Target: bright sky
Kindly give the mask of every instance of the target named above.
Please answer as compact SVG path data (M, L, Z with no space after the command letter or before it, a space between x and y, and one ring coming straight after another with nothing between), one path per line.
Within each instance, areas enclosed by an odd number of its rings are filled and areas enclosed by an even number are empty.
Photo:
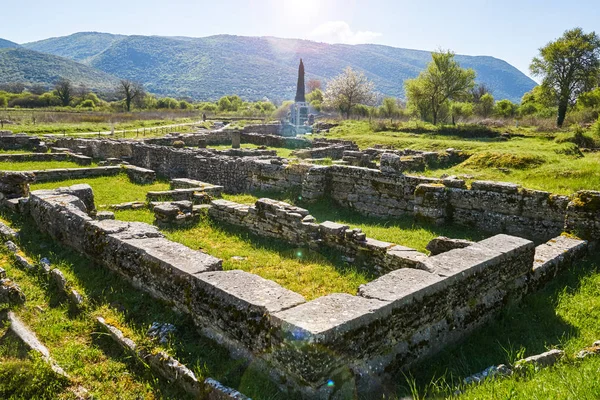
M526 73L532 57L536 55L538 48L561 35L564 30L579 26L586 31L600 30L600 6L597 0L572 0L567 2L554 0L410 0L215 0L205 1L163 0L109 0L93 1L71 0L28 0L26 4L19 1L0 0L0 37L21 43L83 31L94 31L127 34L199 37L220 34L301 38L333 43L376 43L398 47L427 50L450 49L460 54L493 56L507 61Z

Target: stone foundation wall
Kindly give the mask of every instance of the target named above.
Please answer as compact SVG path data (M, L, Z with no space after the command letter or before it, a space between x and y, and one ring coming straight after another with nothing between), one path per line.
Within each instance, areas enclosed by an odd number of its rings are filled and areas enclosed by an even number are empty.
M282 125L277 123L278 124L258 124L246 125L242 130L243 133L256 133L264 135L280 135L283 129Z
M57 181L75 179L90 178L104 176L115 176L124 171L121 166L108 166L106 167L84 168L54 169L30 171L35 177L35 182L42 182Z
M469 189L464 181L456 179L441 179L404 175L392 167L393 162L382 162L381 170L337 165L326 167L312 166L308 164L287 164L279 158L233 157L203 150L197 151L137 143L78 139L61 139L60 146L83 151L100 158L118 155L127 158L132 164L155 171L160 176L171 178L189 178L223 186L226 193L250 192L254 190L301 191L303 200L312 201L322 198L330 198L342 206L366 215L386 218L413 215L440 223L454 223L473 226L489 232L508 233L542 241L558 235L564 230L581 233L585 239L600 240L600 192L585 191L571 196L555 195L547 192L524 189L516 185L496 182L473 182ZM317 151L329 147L311 149ZM446 152L456 156L456 152Z
M318 224L306 209L296 207L284 202L264 198L258 200L253 206L245 205L225 200L215 200L211 202L212 206L209 210L209 215L216 220L245 228L259 236L273 238L287 242L291 245L316 249L332 249L343 255L347 261L364 269L376 275L382 275L393 270L401 268L416 268L427 258L425 254L420 253L413 249L369 238L359 229L351 229L347 226L328 221Z
M44 143L40 138L34 136L30 136L26 134L13 134L9 131L2 131L4 132L0 137L0 150L28 150L33 151L44 152L48 150Z
M28 206L31 217L40 230L49 234L55 239L124 276L136 286L192 315L197 323L212 337L236 341L257 354L270 347L270 329L269 314L289 308L304 302L303 297L259 276L240 271L221 271L221 260L168 240L153 226L142 223L111 220L94 220L88 214L88 208L82 198L89 199L93 195L90 187L85 184L64 189L32 192Z
M584 250L585 243L567 238L551 241L536 249L531 241L511 236L499 235L474 244L420 260L415 268L396 269L361 287L357 296L346 294L332 294L307 302L299 295L255 275L239 271L221 271L221 260L168 240L155 228L147 224L109 220L93 220L93 193L88 185L77 185L70 188L32 192L28 202L29 214L39 229L61 242L119 273L140 288L190 314L205 334L231 347L246 357L258 357L267 362L270 371L287 377L282 382L302 391L308 398L327 394L333 379L338 390L346 384L353 389L355 380L376 379L390 369L403 368L463 337L488 320L508 302L518 300L531 288L550 279L557 271L570 265ZM229 203L215 204L213 213L227 211L222 217L243 223L260 232L272 232L273 228L280 229L288 240L318 240L341 246L356 240L367 241L360 233L335 224L312 224L306 210L271 201L262 201L253 208ZM313 225L303 237L297 223L287 224L292 220ZM385 245L386 252L401 251Z

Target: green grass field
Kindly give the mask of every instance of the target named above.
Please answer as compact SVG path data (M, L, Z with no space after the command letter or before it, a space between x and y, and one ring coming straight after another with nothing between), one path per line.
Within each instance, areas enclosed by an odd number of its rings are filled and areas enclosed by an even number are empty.
M425 133L413 133L390 131L375 132L372 125L365 121L345 121L338 127L332 129L326 137L353 140L363 149L378 144L390 146L399 149L407 148L416 150L441 151L450 148L466 151L476 157L449 169L429 170L419 174L435 177L439 177L445 174L450 175L466 176L468 180L494 180L518 183L528 188L563 194L570 194L579 190L600 190L600 175L597 170L600 160L600 153L584 153L583 158L574 144L569 142L559 142L570 136L569 132L549 133L537 133L524 130L525 137L514 137L508 140L497 138L466 138L442 135L437 132Z
M82 183L88 183L93 189L97 208L104 209L109 205L135 201L145 201L147 191L160 191L169 189L169 183L165 181L158 181L149 185L141 185L132 183L124 173L113 177L104 177L77 179L55 182L46 182L31 185L31 190L50 189L69 186Z
M285 158L292 158L291 154L294 150L292 149L276 147L269 147L268 150L274 150L277 152L277 156ZM211 145L206 147L210 149L223 150L231 149L231 145ZM247 149L255 149L259 147L258 145L250 144L241 144L240 148Z
M0 171L23 171L40 170L55 169L76 168L80 168L93 167L97 165L83 166L71 161L40 161L14 162L0 161Z
M270 239L261 238L239 229L216 223L204 216L198 225L183 229L162 230L170 240L181 243L193 249L200 250L223 260L223 268L227 270L240 269L274 281L291 290L301 294L309 300L328 294L338 292L356 294L358 287L374 278L352 268L345 266L337 255L325 255L303 248L299 248ZM152 223L154 218L152 212L145 210L121 211L115 213L117 219Z

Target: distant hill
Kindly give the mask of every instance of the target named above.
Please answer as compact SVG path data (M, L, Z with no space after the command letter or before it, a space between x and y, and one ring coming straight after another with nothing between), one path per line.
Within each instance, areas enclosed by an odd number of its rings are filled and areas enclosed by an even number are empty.
M16 43L3 39L0 38L0 49L5 48L15 48L20 47L20 45Z
M389 96L404 97L404 79L415 78L431 59L430 52L370 44L356 45L334 45L303 40L268 37L251 37L222 35L200 38L144 36L126 36L89 32L24 44L26 48L71 58L118 77L142 82L148 90L157 94L192 98L202 100L214 100L226 94L238 94L248 99L259 99L265 97L276 100L292 99L295 92L297 66L300 58L304 59L307 77L325 81L339 74L348 66L363 71L375 84L378 91ZM491 88L496 99L519 101L524 93L532 89L537 83L506 62L492 57L458 55L457 59L463 67L472 68L477 72L477 80L486 84Z
M14 48L0 48L0 83L15 82L20 82L32 84L41 84L50 87L60 78L64 77L70 80L76 85L84 85L90 89L101 91L112 91L119 82L118 78L83 64L75 62L69 59L26 49L21 47Z

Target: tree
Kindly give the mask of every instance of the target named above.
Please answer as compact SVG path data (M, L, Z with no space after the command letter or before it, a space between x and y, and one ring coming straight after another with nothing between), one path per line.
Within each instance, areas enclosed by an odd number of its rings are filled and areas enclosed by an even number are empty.
M35 95L41 95L47 92L47 87L41 84L34 84L27 90L31 93Z
M480 83L475 85L471 91L472 101L475 103L479 103L481 99L484 95L489 93L493 95L492 90L484 83Z
M426 104L433 123L437 124L440 111L443 107L447 107L446 103L450 100L458 101L467 97L474 86L475 72L471 69L464 69L455 61L453 52L449 51L444 52L441 51L432 53L432 60L428 65L425 71L421 72L417 78L408 80L405 83L406 91L409 101L418 104L418 108L423 111L422 109Z
M396 99L391 97L388 97L383 99L382 105L379 108L379 113L382 117L389 118L391 123L393 120L393 118L398 116L400 112L400 107L399 109L398 103Z
M118 94L125 102L127 112L131 112L131 105L134 100L138 99L142 100L145 96L145 92L142 85L140 83L134 82L127 80L121 80L117 89Z
M518 106L509 100L505 99L497 102L493 109L495 115L506 118L511 118L515 116L517 112Z
M359 104L372 105L376 99L373 83L368 80L364 74L360 72L356 72L348 66L343 73L329 81L327 87L324 97L327 107L338 110L349 119L353 108Z
M484 117L488 117L493 113L495 101L494 98L490 93L485 93L481 98L478 104L476 104L475 109L477 114Z
M542 78L542 85L553 92L558 104L557 126L562 127L568 108L573 105L580 94L591 89L598 81L598 76L600 69L600 39L594 31L586 35L580 27L567 31L557 40L549 43L539 50L540 54L532 60L530 67L532 74Z
M0 108L6 108L8 104L8 100L7 100L6 96L0 96Z
M322 91L322 85L320 80L315 79L311 79L307 82L306 86L308 90L307 93L308 94L316 90L318 90Z
M60 78L58 82L55 85L55 95L59 99L62 106L69 106L73 99L74 93L72 82L64 78Z
M472 116L474 112L474 107L473 103L467 102L452 102L450 108L451 113L452 117L452 122L454 125L457 119L464 119L468 118Z

